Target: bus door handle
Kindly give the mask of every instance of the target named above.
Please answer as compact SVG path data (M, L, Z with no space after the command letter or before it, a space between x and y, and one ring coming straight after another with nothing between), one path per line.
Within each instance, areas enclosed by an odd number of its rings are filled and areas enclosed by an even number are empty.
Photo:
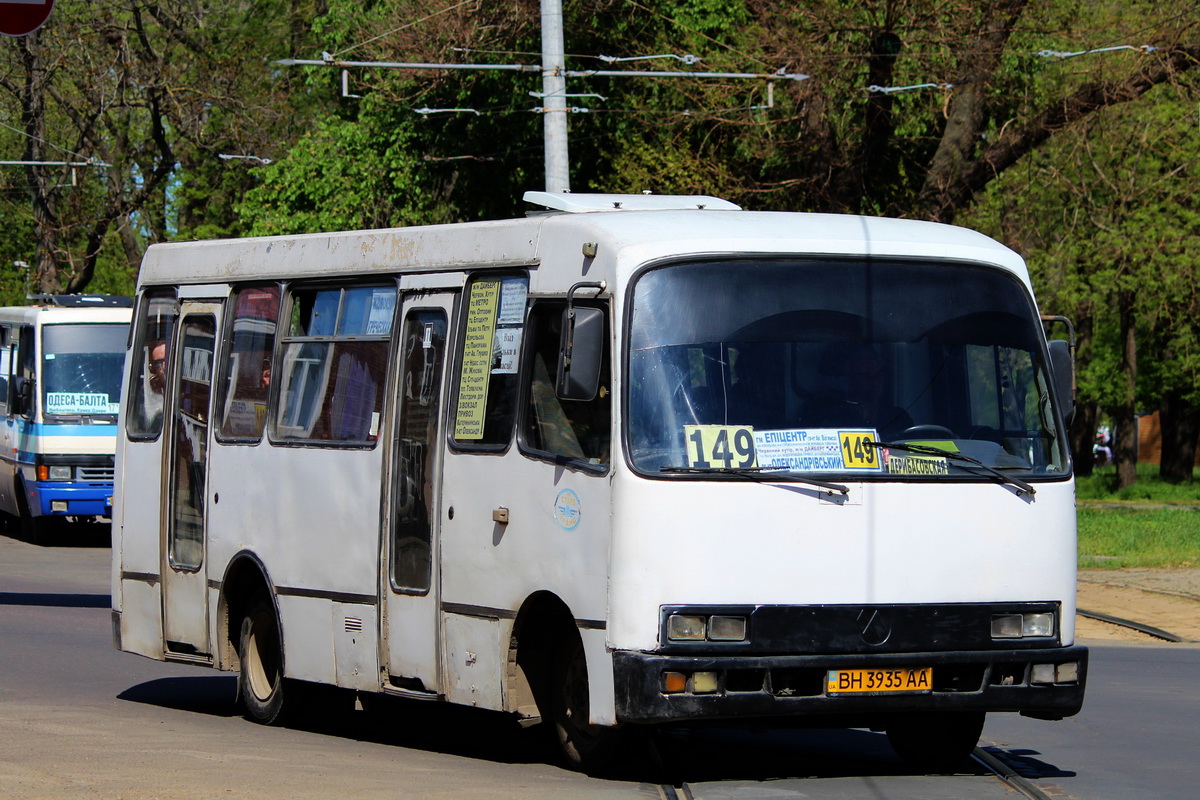
M504 525L508 524L509 520L509 509L502 507L492 510L492 520L497 523Z

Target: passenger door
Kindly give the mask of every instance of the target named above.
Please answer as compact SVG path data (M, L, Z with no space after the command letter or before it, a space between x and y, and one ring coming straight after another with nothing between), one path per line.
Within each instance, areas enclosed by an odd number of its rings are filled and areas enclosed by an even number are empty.
M14 481L16 470L16 417L11 414L9 392L12 365L16 356L16 346L12 339L12 329L8 326L0 326L0 511L14 516L19 514L19 507L16 501Z
M399 349L398 388L391 427L390 466L384 476L386 558L381 582L385 665L387 688L421 694L438 692L440 687L439 564L438 522L440 513L445 363L448 352L448 334L453 298L449 293L410 295L403 302Z
M173 355L170 359L172 388L168 395L171 399L166 429L168 445L167 491L163 501L166 524L163 554L163 632L168 654L186 657L210 654L205 563L207 469L215 347L219 325L220 304L184 301L181 308L181 319Z

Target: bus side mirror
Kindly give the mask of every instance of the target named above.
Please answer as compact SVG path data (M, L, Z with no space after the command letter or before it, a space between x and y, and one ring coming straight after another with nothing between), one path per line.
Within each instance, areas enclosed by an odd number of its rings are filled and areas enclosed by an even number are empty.
M15 414L27 416L31 413L33 407L34 385L33 379L22 377L15 378L14 406L13 411Z
M1070 426L1074 412L1074 364L1069 342L1064 340L1050 340L1048 344L1054 383L1057 397L1061 405L1062 415L1066 425Z
M605 315L603 309L588 307L570 306L563 314L556 385L556 393L560 399L589 401L597 396L605 342Z

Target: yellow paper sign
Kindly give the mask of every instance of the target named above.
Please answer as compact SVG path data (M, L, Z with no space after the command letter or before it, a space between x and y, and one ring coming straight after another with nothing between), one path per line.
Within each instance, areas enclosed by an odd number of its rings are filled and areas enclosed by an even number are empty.
M473 282L466 312L463 356L461 365L454 437L459 440L478 440L483 438L487 397L501 284L499 279Z
M745 426L699 425L684 425L684 431L687 447L687 466L697 469L747 469L757 466L753 429Z
M870 471L881 471L881 463L877 448L872 445L879 438L874 430L844 430L838 432L839 446L844 468L849 470Z

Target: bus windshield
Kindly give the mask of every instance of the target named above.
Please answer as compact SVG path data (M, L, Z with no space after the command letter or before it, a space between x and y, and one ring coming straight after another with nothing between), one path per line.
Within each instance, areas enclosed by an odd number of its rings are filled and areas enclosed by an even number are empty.
M629 459L636 470L648 474L761 473L771 479L822 474L840 479L925 480L1059 477L1069 470L1064 432L1059 430L1039 320L1031 297L1016 278L998 269L961 263L863 260L740 259L665 266L645 272L634 285L629 338L626 431Z
M42 361L42 394L43 410L46 415L69 416L116 416L118 408L128 326L124 324L47 324L42 331L43 352Z

